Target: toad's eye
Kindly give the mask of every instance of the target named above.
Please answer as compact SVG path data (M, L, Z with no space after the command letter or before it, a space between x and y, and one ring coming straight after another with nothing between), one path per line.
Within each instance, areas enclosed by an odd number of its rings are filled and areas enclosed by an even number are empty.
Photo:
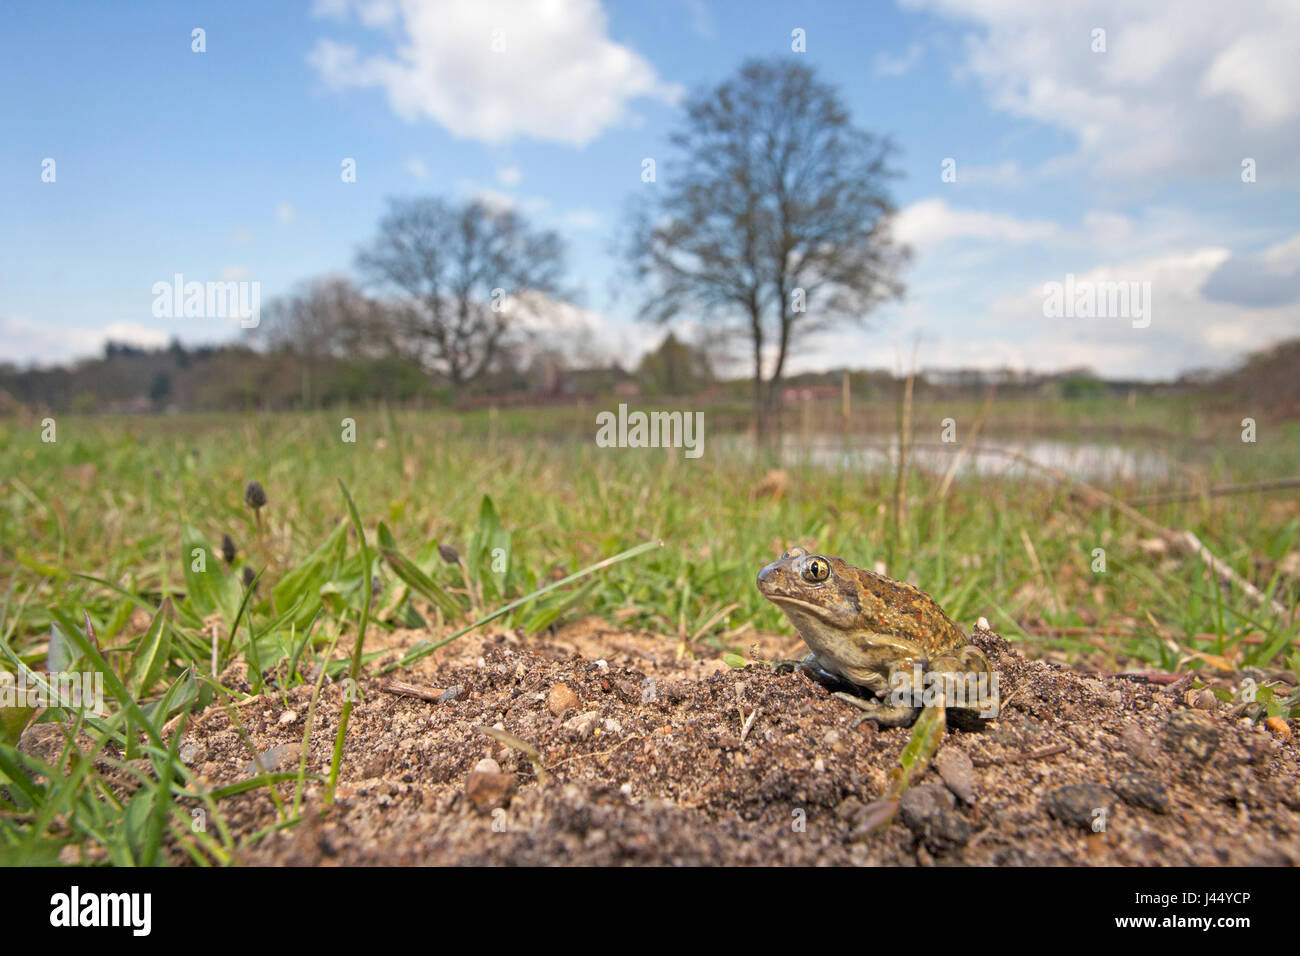
M820 582L825 580L829 575L830 570L828 561L821 557L812 557L803 563L801 570L802 577L808 582Z
M800 547L795 547L787 550L782 556L783 559L803 557L807 554L806 550Z

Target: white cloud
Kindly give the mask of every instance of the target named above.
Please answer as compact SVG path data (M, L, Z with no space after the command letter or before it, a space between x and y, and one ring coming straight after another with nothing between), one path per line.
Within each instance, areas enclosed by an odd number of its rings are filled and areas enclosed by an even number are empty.
M1166 377L1193 367L1224 367L1239 357L1241 352L1262 347L1300 331L1295 311L1282 307L1249 307L1210 300L1201 291L1208 278L1232 257L1230 250L1220 247L1205 247L1095 268L1074 277L1075 284L1110 282L1150 283L1149 327L1136 329L1129 317L1085 318L1050 318L1043 316L1045 282L1065 282L1065 275L1050 275L1027 290L995 300L985 316L969 325L978 338L1015 344L1023 367L1063 368L1087 363L1106 376Z
M954 209L943 199L931 198L916 202L900 211L895 222L894 232L897 239L914 246L925 246L958 239L973 239L1018 242L1041 240L1057 234L1058 228L1055 223L1039 220L1026 220L1007 215L979 211Z
M691 31L697 36L703 39L712 39L715 34L712 18L705 0L683 0L690 18Z
M498 181L507 187L512 188L518 186L522 179L522 173L518 166L511 165L497 169L497 175Z
M520 196L471 179L462 179L457 182L457 189L467 198L479 201L493 209L504 211L514 211L527 215L536 215L545 211L550 207L550 201L542 196Z
M1293 236L1270 246L1256 256L1234 256L1225 260L1207 277L1200 291L1212 301L1249 306L1273 306L1290 305L1300 302L1300 232ZM1300 333L1300 315L1296 316L1296 331Z
M282 224L288 224L294 220L295 216L295 209L289 202L279 202L275 208L275 216L278 222Z
M562 223L571 229L584 231L598 228L602 222L600 214L594 210L583 208L567 212L562 218Z
M1242 157L1251 156L1279 182L1300 168L1300 4L1270 0L1240 0L1226 5L1216 0L1151 0L1137 5L1125 0L1084 0L1073 4L1043 3L1039 0L902 0L902 4L974 25L961 69L981 81L994 108L1069 131L1078 143L1070 165L1109 178L1145 181L1158 188L1176 173L1234 180ZM1092 52L1092 30L1106 30L1106 52Z
M249 270L245 267L241 265L231 265L222 270L219 277L221 281L237 281L245 279L249 274Z
M405 169L418 181L424 181L430 178L430 172L425 162L421 159L417 157L412 157L406 161L404 165Z
M152 349L164 346L171 340L167 332L128 321L113 322L99 328L61 327L19 316L0 319L0 360L22 364L32 363L46 365L102 354L108 340Z
M905 74L918 64L922 57L924 50L921 44L917 42L909 43L904 53L897 55L884 51L877 53L873 61L875 72L882 76L900 76Z
M472 2L401 0L392 29L391 48L387 53L364 57L355 46L321 38L307 58L330 89L375 88L383 90L393 111L410 123L431 118L459 137L497 144L525 137L583 146L610 125L629 120L628 102L643 96L673 102L682 94L680 87L662 82L649 62L630 48L608 38L606 15L597 0L479 0Z

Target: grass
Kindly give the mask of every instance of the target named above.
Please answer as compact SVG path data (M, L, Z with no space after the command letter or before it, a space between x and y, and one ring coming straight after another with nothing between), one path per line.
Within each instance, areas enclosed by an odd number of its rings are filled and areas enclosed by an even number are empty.
M99 843L112 863L157 863L168 845L198 863L224 863L238 854L219 809L231 790L204 792L175 753L185 714L239 696L219 680L230 662L245 660L253 693L270 693L371 667L364 637L378 628L428 628L430 636L407 653L408 662L484 621L535 633L589 613L657 634L681 652L745 652L754 631L786 629L752 585L757 569L794 542L915 581L966 625L982 614L1005 636L1105 666L1195 667L1225 657L1236 666L1295 667L1298 623L1208 579L1199 560L1158 549L1148 529L1052 480L961 475L943 501L934 494L942 475L913 470L903 477L907 520L895 526L895 475L786 462L787 486L779 496L754 493L771 464L743 451L724 452L706 409L705 457L687 461L679 451L595 447L594 409L453 413L355 411L357 442L342 441L344 413L116 419L59 417L56 443L42 442L38 422L0 422L0 645L9 669L101 671L112 706L103 718L50 709L37 717L92 739L48 766L12 746L33 712L0 708L0 862L49 862L68 844ZM990 444L1030 435L1093 436L1166 455L1175 465L1170 487L1203 487L1300 474L1300 423L1261 425L1258 443L1242 444L1236 414L1216 419L1186 401L1144 399L1139 409L1098 398L1087 402L995 405L980 440ZM1167 529L1192 530L1218 558L1290 610L1299 593L1283 562L1300 549L1300 502L1282 490L1147 506L1141 512ZM236 788L295 786L276 826L295 825L309 778L304 759L295 772L263 775ZM911 412L919 443L931 422L972 420L981 402L943 406L920 400ZM855 408L854 433L886 432L896 417L891 405ZM1105 487L1122 500L1162 489L1150 480ZM247 482L260 481L269 501L257 516L243 501ZM140 784L129 799L101 771L107 764ZM833 411L820 409L812 427L839 434ZM347 721L342 722L328 786L337 780ZM238 549L227 565L220 542L228 533ZM190 826L195 809L212 825Z

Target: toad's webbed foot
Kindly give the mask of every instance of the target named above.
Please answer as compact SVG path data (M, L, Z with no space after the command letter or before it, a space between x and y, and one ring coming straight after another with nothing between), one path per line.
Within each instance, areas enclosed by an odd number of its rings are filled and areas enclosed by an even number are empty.
M866 720L873 720L883 727L906 727L914 723L920 712L920 708L902 704L887 703L875 698L864 698L848 692L836 691L833 696L850 704L864 712L852 721L851 728Z

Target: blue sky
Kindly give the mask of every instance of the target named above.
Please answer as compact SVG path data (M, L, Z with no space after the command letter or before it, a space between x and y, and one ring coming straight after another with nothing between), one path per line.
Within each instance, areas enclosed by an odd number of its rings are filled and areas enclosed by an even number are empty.
M264 301L315 275L350 271L356 247L372 237L387 196L477 196L516 208L567 238L571 282L583 295L555 332L625 361L658 340L663 331L634 323L611 250L628 199L641 189L640 160L655 156L665 177L682 93L726 79L747 56L797 56L840 89L858 124L898 142L897 233L915 249L906 299L873 313L870 329L831 332L801 347L791 367L900 367L918 339L921 366L1093 367L1107 374L1156 378L1191 367L1228 365L1246 351L1300 331L1300 6L1268 3L1078 2L1064 11L1035 0L906 0L900 4L586 0L439 2L320 0L305 3L7 4L0 33L0 361L47 363L99 352L107 337L147 344L231 339L246 334L233 319L154 317L152 286L181 272L187 281L256 280ZM1149 284L1148 324L1124 316L1045 317L1044 285L1075 279ZM341 182L343 159L356 159L356 183ZM792 30L806 31L806 53L791 51ZM203 28L206 52L192 51L192 29ZM956 182L940 177L946 158L955 161ZM54 159L55 182L42 182L44 160ZM504 50L492 52L493 30L503 30ZM1243 162L1253 163L1254 182L1243 182Z

